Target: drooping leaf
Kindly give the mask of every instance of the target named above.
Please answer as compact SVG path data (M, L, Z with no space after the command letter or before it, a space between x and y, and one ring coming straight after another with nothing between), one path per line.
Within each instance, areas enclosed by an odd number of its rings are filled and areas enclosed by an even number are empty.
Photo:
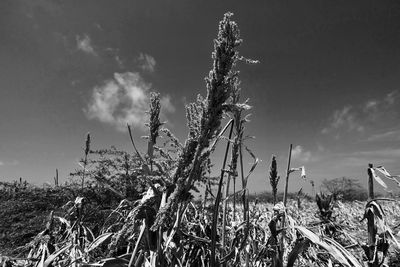
M110 237L114 234L112 233L104 233L96 238L88 247L86 251L87 254L89 252L96 248L104 242Z
M43 264L42 267L47 267L51 265L51 264L58 256L71 247L70 243L69 245L67 245L50 255Z
M372 168L370 168L370 169L372 173L372 175L375 180L376 181L383 187L386 189L388 188L385 182L376 174L374 169Z
M352 255L339 244L331 239L326 237L321 237L304 227L300 226L294 226L304 237L308 239L313 243L323 248L333 257L338 261L345 266L352 267L363 267Z

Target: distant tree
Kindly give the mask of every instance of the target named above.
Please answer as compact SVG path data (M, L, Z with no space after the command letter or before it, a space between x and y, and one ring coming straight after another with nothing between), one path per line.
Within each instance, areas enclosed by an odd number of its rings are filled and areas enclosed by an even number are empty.
M368 196L366 189L360 185L359 181L356 179L345 177L340 177L342 178L337 178L329 180L325 179L322 183L321 188L322 191L332 194L334 198L341 197L344 201L365 200L369 197Z

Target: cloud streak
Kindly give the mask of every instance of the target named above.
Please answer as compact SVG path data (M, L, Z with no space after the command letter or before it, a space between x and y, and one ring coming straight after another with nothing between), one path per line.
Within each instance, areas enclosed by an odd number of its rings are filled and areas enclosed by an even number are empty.
M334 111L328 121L328 124L320 131L324 134L333 134L338 138L342 135L348 133L363 133L369 130L387 126L386 124L393 122L399 112L396 109L400 95L399 91L395 90L378 99L370 99L359 105L348 105Z
M107 80L102 85L97 86L93 89L90 101L87 107L84 111L86 115L89 119L94 119L113 126L118 130L123 131L126 129L126 124L128 123L141 130L145 130L145 123L147 119L147 115L149 96L149 92L151 85L143 80L139 73L129 72L123 73L115 73L113 79ZM164 115L165 115L164 111L168 113L174 113L175 109L168 95L161 99L162 109Z
M370 142L383 142L400 141L400 129L395 129L393 130L389 130L382 132L374 134L373 134L366 139L365 141Z
M155 71L156 62L154 58L150 55L144 53L140 53L139 58L138 56L139 66L143 71L146 71L152 73Z
M356 131L360 132L364 131L364 126L362 126L358 120L358 116L356 112L352 106L346 106L341 109L337 110L335 110L330 120L330 124L322 130L322 133L325 134L332 132L339 129L344 129L347 131L352 131L356 130Z
M7 166L15 166L19 164L19 162L15 160L8 161L4 161L0 160L0 167Z
M296 145L292 150L292 158L296 160L298 160L302 162L309 162L314 160L314 158L311 152L312 151L307 151L300 145Z
M82 36L77 35L76 37L77 49L85 53L95 56L97 56L97 54L92 44L91 38L86 34L85 34Z

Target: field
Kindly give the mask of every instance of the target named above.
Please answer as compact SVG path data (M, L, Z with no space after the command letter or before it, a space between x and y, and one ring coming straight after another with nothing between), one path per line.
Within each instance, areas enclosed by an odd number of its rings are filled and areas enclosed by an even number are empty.
M72 173L70 182L59 185L57 172L53 185L41 189L22 181L2 184L2 233L5 254L1 256L2 266L73 267L105 266L112 267L155 266L256 266L288 267L295 266L400 266L400 228L400 205L397 199L376 197L373 184L387 186L374 172L381 171L386 178L397 181L399 177L390 175L383 167L368 166L369 188L367 201L342 201L342 192L321 192L309 198L300 192L289 197L288 187L289 175L297 170L305 177L305 167L290 168L292 148L290 144L285 181L279 179L276 160L273 155L267 179L270 183L275 204L251 200L247 184L260 160L246 145L247 137L245 131L250 104L241 100L239 73L235 68L237 61L255 65L257 61L239 56L238 48L241 42L238 25L232 20L232 13L226 13L220 22L212 56L213 66L206 79L206 97L198 96L195 102L186 106L188 135L184 142L179 141L160 121L161 100L159 93L150 93L147 127L147 151L143 153L136 146L131 127L127 125L133 153L111 148L94 149L91 135L87 134L79 169ZM220 163L211 162L211 155L217 148L225 152L221 166L213 166ZM283 197L276 198L278 183L286 185ZM252 160L250 167L243 163L244 154ZM237 180L242 186L236 189ZM20 242L30 240L25 245Z
M150 254L145 252L154 235L138 230L145 225L138 222L131 224L129 218L135 210L129 211L129 204L124 200L115 211L119 213L114 219L125 224L111 227L106 222L101 230L93 230L93 235L98 235L98 238L94 238L87 227L93 223L93 219L73 220L70 214L63 212L61 208L53 218L54 222L50 229L48 223L45 231L39 233L28 246L13 251L14 256L2 256L3 266L49 266L49 258L54 266L65 266L74 264L74 258L77 266L129 266L133 249L138 250L139 256L134 266L155 266L151 262L153 255L151 251L157 251L157 244L153 244L153 249L149 248ZM306 247L293 263L288 263L296 246L299 242L299 234L304 226L323 240L329 236L346 248L360 263L367 262L361 245L368 243L367 221L363 220L365 203L357 201L353 202L346 202L336 201L333 205L333 213L331 219L323 223L320 212L315 201L303 198L300 203L294 199L290 199L287 204L287 229L284 241L286 251L283 255L284 265L305 266L339 266L340 260L335 259L335 252L325 248L310 236ZM269 203L250 202L249 207L249 217L246 242L242 244L245 233L245 224L243 218L243 208L239 201L235 207L235 219L233 220L233 203L230 202L227 209L226 241L223 247L221 241L221 227L218 231L218 252L231 258L225 262L230 265L241 266L272 266L274 253L272 234L274 227L271 223L277 214L277 209L282 203L275 206ZM210 223L212 216L210 208L199 202L188 204L182 216L181 226L174 238L170 239L165 236L164 241L170 250L164 254L166 266L172 266L167 261L175 261L175 265L180 266L179 260L191 266L207 265L210 254ZM397 233L396 239L400 240L399 236L400 207L399 203L390 201L382 205L385 216L385 224ZM121 230L127 226L137 230L136 234L129 233L131 246L126 246L126 242L117 242L111 234L117 235L125 234ZM399 251L390 247L385 262L388 266L399 266ZM147 235L146 241L139 245L137 237L141 234ZM116 257L110 257L110 250L114 250L114 255L122 254ZM84 210L83 218L91 212ZM116 245L125 250L117 252ZM79 208L79 198L74 207ZM71 246L75 242L80 245ZM349 262L348 266L356 266ZM121 221L123 214L126 219ZM80 228L74 227L77 223ZM67 235L61 233L65 230Z

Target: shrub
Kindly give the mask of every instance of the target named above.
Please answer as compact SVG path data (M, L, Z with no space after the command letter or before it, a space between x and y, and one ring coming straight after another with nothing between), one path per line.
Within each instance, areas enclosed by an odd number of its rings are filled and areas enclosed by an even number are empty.
M342 178L337 178L330 180L324 180L321 186L321 190L328 193L333 194L334 198L340 198L344 201L353 201L355 200L364 201L368 198L368 194L365 188L362 187L357 179L348 178L343 176Z

